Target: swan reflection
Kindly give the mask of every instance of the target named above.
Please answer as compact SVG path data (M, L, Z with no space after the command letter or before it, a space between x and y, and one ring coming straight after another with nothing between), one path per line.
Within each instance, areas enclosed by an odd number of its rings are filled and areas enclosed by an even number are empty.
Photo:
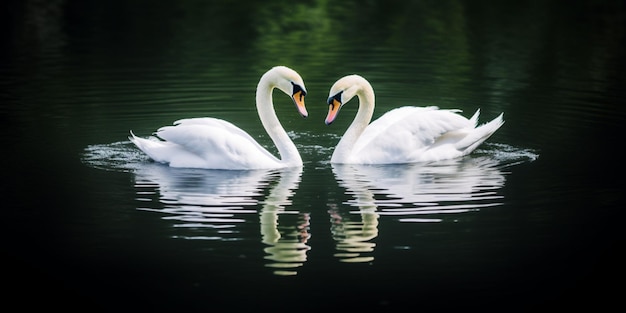
M343 262L373 262L373 252L376 245L374 241L378 234L378 225L380 216L392 216L401 222L441 222L448 218L456 221L461 213L479 210L483 208L501 205L503 196L497 192L505 183L505 174L502 170L503 166L498 160L490 157L469 157L425 164L373 165L332 164L332 170L338 182L352 198L346 201L347 208L331 204L329 212L331 216L331 231L336 242L337 256Z
M262 242L268 246L263 250L268 254L264 258L273 261L266 266L277 268L274 273L278 275L294 275L298 273L294 269L303 265L307 258L306 252L311 249L306 243L310 236L308 232L310 216L309 213L300 213L296 211L285 211L285 207L292 205L291 198L299 184L302 172L302 168L280 170L280 176L277 183L270 189L269 193L263 202L260 214L260 222ZM295 225L283 226L279 225L279 214L290 213L298 215Z
M310 248L306 243L309 237L308 230L309 214L287 209L292 203L291 199L300 182L302 171L301 167L285 169L241 171L173 168L160 164L152 163L135 169L135 185L138 201L143 203L138 209L159 212L165 214L163 218L174 222L173 226L181 231L173 238L229 241L236 240L243 240L242 236L249 232L245 230L258 215L260 222L261 243L265 244L265 259L270 260L266 266L275 268L274 273L278 275L293 275L298 273L294 270L306 261L306 253Z

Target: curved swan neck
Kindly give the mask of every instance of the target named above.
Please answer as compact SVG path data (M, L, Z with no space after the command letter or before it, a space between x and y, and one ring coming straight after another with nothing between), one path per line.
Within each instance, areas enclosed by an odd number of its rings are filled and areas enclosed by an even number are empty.
M375 97L373 89L369 83L363 79L357 81L358 89L356 93L359 103L359 107L356 115L353 121L337 145L331 159L331 163L343 163L347 161L355 144L372 119L375 106Z
M278 76L271 71L262 76L257 87L256 96L256 105L258 114L264 128L274 143L277 148L281 158L281 162L288 166L295 166L302 165L302 160L295 145L291 140L282 126L275 112L272 97L273 90L276 88Z

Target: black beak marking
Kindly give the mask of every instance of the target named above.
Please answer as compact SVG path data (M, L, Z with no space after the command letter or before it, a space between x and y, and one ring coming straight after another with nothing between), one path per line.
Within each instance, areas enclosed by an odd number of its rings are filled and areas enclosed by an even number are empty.
M293 91L292 96L300 92L300 99L298 100L302 101L302 98L306 96L306 91L300 86L299 85L292 82L291 83L293 87Z
M343 91L341 91L339 92L333 96L329 97L327 101L327 104L332 105L334 105L334 101L332 100L335 100L340 103L342 103L341 98Z

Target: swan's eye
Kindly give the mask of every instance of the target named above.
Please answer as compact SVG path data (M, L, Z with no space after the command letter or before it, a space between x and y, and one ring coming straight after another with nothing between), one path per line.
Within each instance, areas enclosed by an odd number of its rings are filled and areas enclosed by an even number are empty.
M343 91L338 92L340 93L335 94L335 95L328 98L327 104L331 105L335 105L335 103L336 101L339 105L340 104L342 103L341 99Z

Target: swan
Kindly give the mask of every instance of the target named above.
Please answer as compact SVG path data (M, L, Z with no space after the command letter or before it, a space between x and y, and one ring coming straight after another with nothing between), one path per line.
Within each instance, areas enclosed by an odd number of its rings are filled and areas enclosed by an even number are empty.
M335 120L341 107L355 96L359 97L359 107L355 118L336 146L331 158L331 163L364 164L395 164L437 161L455 158L467 155L488 138L504 123L502 113L492 121L477 127L480 109L469 119L460 115L456 109L442 110L435 106L423 107L405 106L391 110L370 124L375 105L374 89L366 79L358 75L348 75L337 80L330 89L328 101L329 109L325 122L328 126Z
M157 138L153 137L147 139L135 136L131 129L129 138L137 147L155 161L168 164L172 167L201 168L234 170L267 169L302 166L302 159L295 145L291 140L279 121L274 110L272 94L275 87L291 96L301 116L307 117L308 115L304 102L306 91L302 78L296 71L284 66L277 66L272 68L261 77L256 90L256 105L259 117L264 128L276 146L281 158L276 157L264 148L247 133L238 127L227 121L211 117L182 119L175 122L173 126L160 127L155 134Z

